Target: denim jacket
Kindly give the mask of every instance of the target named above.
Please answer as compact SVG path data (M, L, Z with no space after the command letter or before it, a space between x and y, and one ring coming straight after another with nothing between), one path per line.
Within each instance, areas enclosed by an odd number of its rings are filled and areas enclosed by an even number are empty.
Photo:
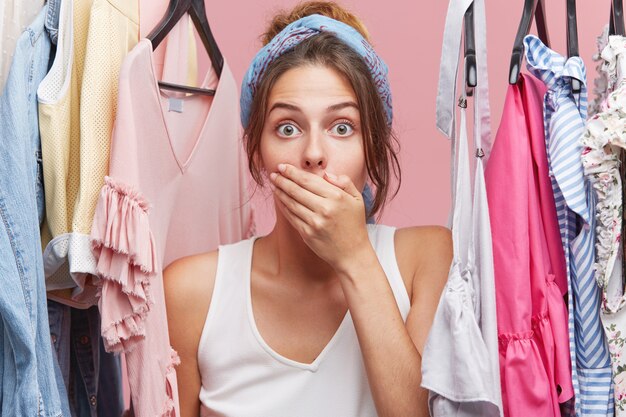
M43 193L41 180L40 149L36 93L38 85L48 71L51 42L46 26L53 28L60 0L49 0L35 20L19 38L10 72L0 102L0 288L0 315L3 319L0 328L0 369L1 379L0 410L2 415L55 417L62 416L67 408L61 399L66 395L63 385L58 383L50 339L39 227L39 220L43 213Z
M62 377L67 388L70 411L69 417L120 417L124 410L120 357L105 351L100 332L100 316L97 306L82 310L58 303L52 300L48 300L48 309L50 325L50 334L60 367Z

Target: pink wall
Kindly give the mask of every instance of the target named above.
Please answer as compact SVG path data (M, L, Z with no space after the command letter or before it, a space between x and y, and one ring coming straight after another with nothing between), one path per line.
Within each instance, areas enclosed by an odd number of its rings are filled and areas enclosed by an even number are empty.
M344 0L340 2L361 17L370 31L375 47L390 68L390 80L394 97L395 127L401 142L402 186L398 195L388 206L382 219L384 223L399 226L422 224L445 224L450 203L449 180L449 144L435 128L435 100L441 44L447 1L386 0L384 8L380 0ZM215 36L239 83L251 59L260 46L258 38L275 9L292 6L298 2L286 0L260 1L206 1L209 20ZM523 0L487 0L489 65L493 125L497 127L506 90L510 52L521 13ZM582 0L578 4L580 54L588 65L591 79L595 72L591 58L595 49L595 40L608 18L610 1ZM553 48L565 54L565 1L548 1L547 17ZM143 0L141 4L142 35L148 33L165 12L168 0ZM268 231L272 223L272 209L265 204L262 196L259 192L254 200L258 213L261 233Z

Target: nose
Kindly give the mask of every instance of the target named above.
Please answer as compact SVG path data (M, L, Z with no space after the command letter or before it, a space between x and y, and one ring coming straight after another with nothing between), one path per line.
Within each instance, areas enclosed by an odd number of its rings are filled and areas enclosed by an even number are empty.
M302 157L302 168L308 170L325 170L327 163L327 156L324 144L323 134L312 134L308 139Z

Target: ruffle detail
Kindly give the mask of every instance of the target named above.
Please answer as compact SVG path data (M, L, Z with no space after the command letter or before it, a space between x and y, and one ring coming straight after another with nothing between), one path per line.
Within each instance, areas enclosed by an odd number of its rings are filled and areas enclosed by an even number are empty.
M563 403L574 397L574 391L571 379L571 374L567 327L564 305L561 298L562 309L555 303L556 309L533 316L530 321L530 329L514 333L501 333L498 338L501 362L500 372L504 391L514 392L516 396L529 400L528 404L532 404L534 415L546 415L555 416L560 415L558 403ZM554 283L552 290L548 289L554 297L561 297L558 288ZM526 376L531 374L535 377L532 384L519 382L527 380ZM510 404L508 410L512 414L511 407L515 408L515 404Z
M430 406L435 408L435 401L446 401L455 403L456 407L461 407L460 403L474 403L483 410L483 415L499 415L498 407L499 401L497 393L498 381L490 366L489 354L476 319L474 308L476 302L473 288L471 283L477 279L472 277L472 267L465 268L456 260L450 269L447 283L439 302L431 329L424 349L422 363L422 386L431 392Z
M100 278L99 303L102 319L102 333L107 351L128 352L133 348L135 342L145 337L144 321L152 303L149 292L150 280L157 266L156 247L150 230L148 213L149 205L137 191L128 186L115 182L111 177L105 177L105 183L101 190L97 206L91 233L93 249L97 260L97 272Z
M620 73L626 75L624 72L626 69L626 62L618 60L618 56L623 56L626 52L626 38L621 36L609 36L607 46L603 48L600 56L602 60L602 65L601 70L607 80L607 87L608 91L613 91L616 87L619 81L618 77ZM618 69L618 65L622 66Z
M153 301L149 298L145 299L124 293L121 286L108 278L103 277L102 284L100 288L100 302L99 306L102 313L102 320L101 331L106 350L110 352L123 352L128 353L132 351L139 341L143 340L145 333L144 322ZM115 305L120 306L118 311L124 311L124 314L116 314ZM105 317L110 318L105 323Z
M554 280L554 275L549 274L546 281L546 302L545 310L531 317L527 329L516 332L501 333L498 338L501 362L501 379L504 392L513 392L515 398L524 398L533 408L533 415L560 416L558 404L570 400L575 395L571 377L571 364L568 340L567 313L560 291ZM509 404L504 413L514 415L515 404ZM535 376L531 384L519 382L527 381L526 374ZM512 398L504 394L503 398Z
M581 157L586 176L590 179L597 196L596 215L597 224L596 233L597 238L596 249L596 278L599 285L603 288L607 287L621 238L622 212L621 181L619 170L619 157L620 149L626 149L626 84L622 84L619 88L610 94L602 105L602 111L590 119L581 140L584 149Z
M499 342L501 365L500 372L503 395L503 405L504 415L519 417L531 415L542 416L560 416L559 406L556 400L556 391L551 377L546 370L539 346L543 344L536 333L528 331L526 332L502 334L499 337ZM527 405L521 408L514 401L510 402L512 398L523 398ZM532 374L532 381L527 377Z
M177 387L175 370L174 368L180 364L180 359L177 353L174 349L170 348L170 362L166 369L166 387L167 399L164 405L163 411L161 412L160 417L172 417L176 415L175 411L176 405L178 402L178 396L175 387Z

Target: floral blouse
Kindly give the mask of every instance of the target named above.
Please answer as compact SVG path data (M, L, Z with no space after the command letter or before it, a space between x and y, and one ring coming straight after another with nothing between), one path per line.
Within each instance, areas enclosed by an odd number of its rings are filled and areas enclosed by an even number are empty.
M623 213L622 190L622 182L620 174L620 154L626 147L626 71L626 38L619 36L609 36L608 44L602 51L602 70L605 74L609 93L603 102L598 113L588 120L586 130L582 138L583 150L582 159L586 176L591 180L597 196L596 218L597 222L596 261L595 265L598 284L602 289L601 316L609 345L615 389L615 407L617 416L626 416L626 307L626 296L622 279L622 265L623 257L620 250L622 246L621 236Z

